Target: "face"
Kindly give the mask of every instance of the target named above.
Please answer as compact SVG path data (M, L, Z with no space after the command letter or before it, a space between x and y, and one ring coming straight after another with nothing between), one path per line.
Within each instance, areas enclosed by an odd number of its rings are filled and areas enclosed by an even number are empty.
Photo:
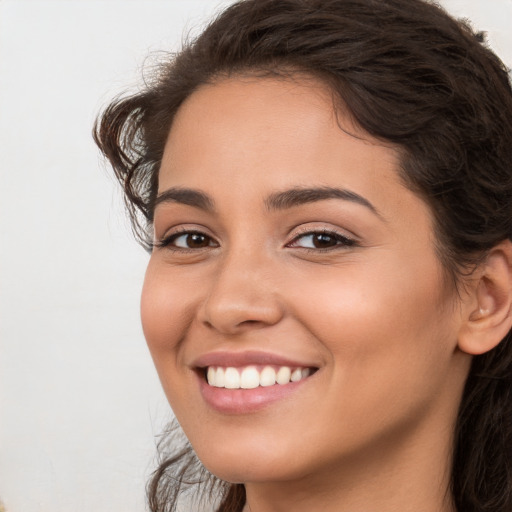
M443 271L434 250L434 237L429 207L399 181L397 151L360 132L341 111L334 115L330 93L314 80L296 79L232 78L198 89L179 110L169 135L159 177L159 191L154 220L155 245L147 271L142 298L142 324L163 388L177 417L202 462L216 475L233 483L298 479L305 475L338 472L375 453L397 453L397 447L426 437L450 430L467 368L457 358L457 334L461 320L454 293L444 282Z

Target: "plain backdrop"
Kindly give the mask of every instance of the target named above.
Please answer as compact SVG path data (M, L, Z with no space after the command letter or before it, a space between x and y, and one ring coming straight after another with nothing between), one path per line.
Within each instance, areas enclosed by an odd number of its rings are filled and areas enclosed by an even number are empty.
M114 95L140 84L144 60L152 51L178 49L184 33L197 31L209 16L231 0L0 0L0 497L9 512L138 512L145 511L144 484L152 469L157 435L171 416L144 342L139 320L139 293L148 256L133 240L123 210L121 196L99 156L90 134L95 115ZM477 28L488 31L491 45L508 65L512 67L512 0L446 0L441 3L458 16L471 18Z

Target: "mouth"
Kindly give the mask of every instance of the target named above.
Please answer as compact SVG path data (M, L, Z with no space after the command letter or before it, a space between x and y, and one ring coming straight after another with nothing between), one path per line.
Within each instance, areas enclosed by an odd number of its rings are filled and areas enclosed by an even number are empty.
M212 387L230 389L254 389L260 387L283 386L306 379L318 370L314 367L298 367L267 365L263 366L249 365L244 367L222 366L210 366L200 369L207 384Z
M299 393L301 389L307 388L310 381L316 380L313 376L320 370L320 366L309 363L304 360L292 360L282 355L255 351L233 352L224 352L220 351L202 355L192 362L191 367L195 372L198 381L200 393L206 405L219 413L230 415L249 414L257 412L281 401L291 399Z

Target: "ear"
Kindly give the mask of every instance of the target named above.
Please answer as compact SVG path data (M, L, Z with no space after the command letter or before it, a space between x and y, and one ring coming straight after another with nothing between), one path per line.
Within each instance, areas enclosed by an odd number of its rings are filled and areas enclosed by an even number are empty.
M489 351L499 344L512 328L512 241L506 240L494 247L474 273L475 280L470 287L470 293L467 299L466 317L459 333L458 344L460 350L472 355L478 355Z

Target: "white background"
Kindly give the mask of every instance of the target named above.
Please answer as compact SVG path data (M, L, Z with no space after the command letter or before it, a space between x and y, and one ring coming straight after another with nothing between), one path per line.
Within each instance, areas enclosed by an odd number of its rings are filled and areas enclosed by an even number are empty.
M170 415L145 345L139 323L138 301L147 255L131 238L120 195L98 155L90 135L95 114L113 95L139 83L144 59L153 50L178 48L184 31L199 27L219 5L227 5L231 0L0 0L0 496L9 512L140 512L145 509L144 486L152 467L155 438ZM472 19L479 29L488 30L491 43L503 60L512 67L512 0L446 0L442 2L452 13Z

